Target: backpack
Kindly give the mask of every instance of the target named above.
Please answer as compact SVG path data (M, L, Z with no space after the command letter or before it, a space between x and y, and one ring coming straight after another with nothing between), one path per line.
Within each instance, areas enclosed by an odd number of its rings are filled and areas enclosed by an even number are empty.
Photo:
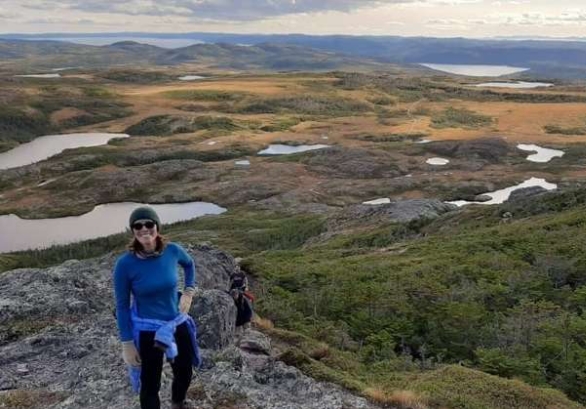
M237 309L236 326L237 327L241 326L248 323L252 320L253 312L252 306L248 298L243 295L239 295L241 296L235 301Z

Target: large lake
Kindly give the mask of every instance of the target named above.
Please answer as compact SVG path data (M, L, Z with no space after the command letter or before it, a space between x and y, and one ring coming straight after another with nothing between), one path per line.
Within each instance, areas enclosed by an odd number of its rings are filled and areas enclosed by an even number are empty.
M484 77L495 77L526 71L529 69L527 68L507 66L489 65L477 65L455 64L443 64L421 63L421 65L434 70L460 75Z
M59 245L111 235L125 231L128 227L128 218L133 209L143 204L128 202L97 205L91 212L78 216L49 219L22 219L13 214L0 216L0 253L31 249L44 248L53 245ZM190 203L150 205L158 214L163 224L192 219L205 215L215 215L223 213L226 209L212 203L202 202L190 202Z
M60 78L61 76L60 74L56 73L46 73L44 74L24 74L14 75L15 77L32 78Z
M9 151L0 154L0 169L7 169L32 164L48 158L62 152L66 149L71 149L81 147L87 147L103 145L113 138L125 138L130 135L125 134L103 133L75 133L77 134L53 135L43 136L35 139L29 143L23 144Z
M118 37L49 37L34 39L37 40L44 40L61 41L87 45L102 46L124 41L132 41L140 43L152 45L164 48L177 48L186 47L191 45L204 43L202 41L195 39L175 38L177 39L140 37L124 36Z
M502 88L523 89L529 89L543 87L551 87L555 85L551 83L533 82L517 81L515 82L489 82L477 84L473 84L473 86L478 87L489 87Z

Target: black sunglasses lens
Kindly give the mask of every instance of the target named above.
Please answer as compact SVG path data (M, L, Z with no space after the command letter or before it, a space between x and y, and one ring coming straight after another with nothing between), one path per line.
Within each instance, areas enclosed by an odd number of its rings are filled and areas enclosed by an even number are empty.
M148 221L144 223L145 224L138 222L139 223L134 223L132 226L134 230L140 230L144 227L148 228L146 229L151 229L155 226L155 222L149 221Z

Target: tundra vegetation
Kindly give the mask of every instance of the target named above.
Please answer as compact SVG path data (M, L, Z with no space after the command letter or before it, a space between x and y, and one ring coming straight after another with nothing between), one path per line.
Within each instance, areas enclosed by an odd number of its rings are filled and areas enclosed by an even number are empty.
M555 122L562 130L573 127L586 95L549 90L511 91L477 90L441 78L338 72L233 76L206 83L180 84L155 74L126 71L95 76L85 82L64 79L58 86L30 80L25 87L4 87L0 100L0 130L4 150L50 132L89 130L92 123L105 131L126 131L134 136L102 146L67 151L40 164L17 170L0 171L0 214L47 216L57 208L63 215L113 200L208 200L230 208L226 214L167 225L164 232L173 240L188 242L207 241L244 259L242 265L253 279L260 325L283 349L280 359L319 379L335 382L382 404L427 408L583 408L586 401L586 316L586 260L583 249L586 245L586 187L582 186L585 140L575 131L570 138L545 127ZM334 216L343 208L377 197L402 199L467 197L515 184L535 175L559 184L559 191L494 206L468 207L433 219L424 217L405 222L359 219L345 225ZM44 267L73 258L84 259L123 249L128 239L126 233L75 244L0 255L1 272L25 266ZM259 157L254 154L271 143L336 145L333 149L279 157ZM563 149L567 154L547 164L528 163L515 143L535 143ZM121 192L105 189L126 173L134 175L131 188ZM440 153L452 162L441 171L425 164L426 158ZM250 168L235 168L234 159L251 158ZM17 324L14 337L36 329ZM513 219L503 224L503 212L513 213ZM56 180L44 186L36 186L51 177ZM424 137L435 142L418 144ZM16 394L7 399L26 399Z

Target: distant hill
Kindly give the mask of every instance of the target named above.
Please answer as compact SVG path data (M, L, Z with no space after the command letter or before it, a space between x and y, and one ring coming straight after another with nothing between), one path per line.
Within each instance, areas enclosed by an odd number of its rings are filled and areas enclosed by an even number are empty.
M385 63L411 64L418 63L471 64L511 65L530 68L533 76L543 76L577 78L586 78L586 41L558 40L519 40L503 39L482 40L459 38L440 38L381 36L351 36L341 35L315 36L295 34L289 35L248 35L205 33L163 34L135 33L102 33L94 36L118 38L130 35L134 37L173 39L173 38L192 39L208 43L239 44L288 44L311 49L332 52L349 56L372 59ZM52 35L67 38L67 34ZM69 36L81 37L80 33ZM25 38L35 38L33 35ZM36 37L41 39L43 34Z
M284 35L244 35L198 34L197 38L203 41L237 42L255 44L269 41L274 44L287 43L319 50L328 51L365 58L371 58L381 62L404 64L430 63L449 64L469 64L510 65L530 68L534 75L575 78L586 78L586 41L534 40L513 41L509 40L480 40L457 38L396 37L388 36L346 36L340 35L328 36Z
M104 67L115 65L173 65L185 63L199 63L210 68L245 70L330 70L362 66L380 67L380 63L365 58L348 56L325 50L315 50L307 47L294 45L262 43L255 46L246 46L227 43L209 44L198 44L187 47L172 49L163 48L131 41L123 41L104 46L83 45L57 41L41 41L6 39L0 39L0 60L16 63L20 61L25 62L29 67L48 68L67 66Z

